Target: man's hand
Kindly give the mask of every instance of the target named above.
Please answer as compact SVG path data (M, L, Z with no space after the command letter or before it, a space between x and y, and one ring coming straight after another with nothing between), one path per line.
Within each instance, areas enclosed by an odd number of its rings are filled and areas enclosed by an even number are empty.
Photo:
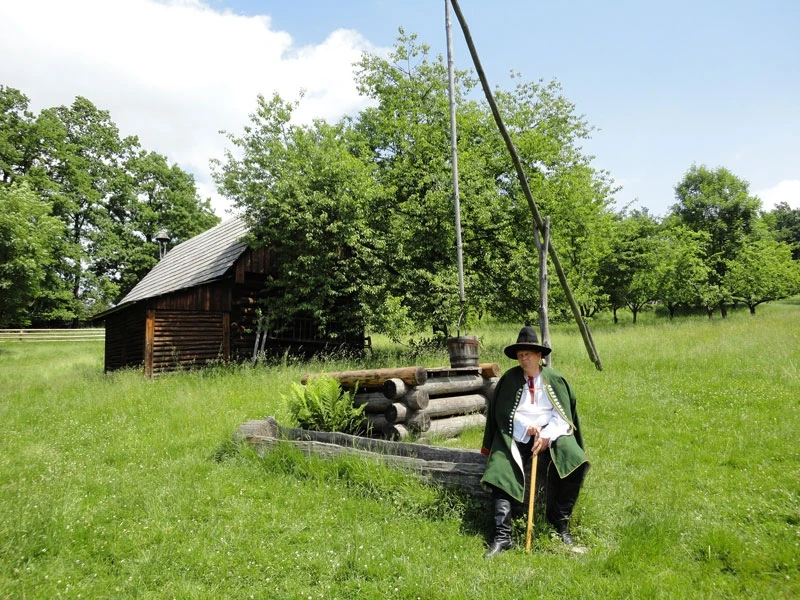
M550 438L545 438L539 437L537 433L537 436L535 437L532 449L534 455L536 455L542 451L548 448L550 444Z

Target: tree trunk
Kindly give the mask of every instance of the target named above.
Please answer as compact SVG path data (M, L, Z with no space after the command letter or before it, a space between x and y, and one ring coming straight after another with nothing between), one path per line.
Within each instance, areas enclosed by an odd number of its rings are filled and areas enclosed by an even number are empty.
M379 369L305 374L300 382L304 384L312 377L328 376L338 380L343 389L353 389L357 383L360 389L380 389L388 378L397 378L410 385L415 386L424 384L427 380L427 371L421 366Z
M426 383L416 389L426 391L431 396L467 392L467 391L480 390L484 384L484 378L480 375L457 375L459 376L429 378Z
M385 411L384 416L388 424L405 423L409 429L422 432L427 431L430 426L431 418L427 411L411 410L405 404L399 403L394 403Z
M413 409L420 410L428 407L429 396L426 391L418 387L413 388L400 398L396 399L387 398L382 392L373 392L359 393L355 394L353 402L356 407L363 405L367 405L366 412L373 413L382 413L395 402L401 402Z
M486 417L482 414L473 414L437 419L432 419L430 427L427 432L428 436L443 436L448 437L460 434L464 429L475 427L485 427L486 423Z
M462 415L484 411L486 407L486 397L480 394L470 394L472 395L453 396L436 398L432 398L428 406L424 412L434 418L456 415Z

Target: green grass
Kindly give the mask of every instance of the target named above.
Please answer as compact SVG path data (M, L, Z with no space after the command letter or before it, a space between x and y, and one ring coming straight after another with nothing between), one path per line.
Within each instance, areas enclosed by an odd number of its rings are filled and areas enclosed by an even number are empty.
M736 310L726 320L692 316L671 322L645 314L637 325L596 320L591 329L604 369L598 372L589 360L575 325L553 328L554 361L576 390L593 465L575 513L575 534L591 551L580 557L562 549L546 527L538 524L532 554L513 550L488 561L482 558L489 523L488 506L423 485L407 474L358 459L315 460L286 449L263 457L230 441L233 433L243 421L270 415L289 423L281 395L306 372L372 367L446 364L445 352L409 357L388 342L374 337L375 357L307 364L289 361L268 367L235 367L172 375L149 381L135 371L102 374L102 344L0 344L0 598L397 598L401 599L602 598L800 598L800 457L797 446L800 400L800 305L787 302L760 307L755 317ZM519 326L494 324L474 328L482 340L481 360L511 366L501 349L515 339ZM479 430L445 443L475 448L481 443ZM518 542L524 545L524 518L514 524Z

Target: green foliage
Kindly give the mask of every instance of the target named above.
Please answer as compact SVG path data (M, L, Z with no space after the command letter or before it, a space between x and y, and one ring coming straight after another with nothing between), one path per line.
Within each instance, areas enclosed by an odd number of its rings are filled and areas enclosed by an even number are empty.
M800 292L800 263L792 260L791 247L787 244L770 239L747 242L739 251L736 260L730 261L727 267L724 284L734 299L744 302L749 308L751 313L755 313L756 306L763 303L787 297Z
M241 208L252 229L252 244L269 246L275 271L267 285L270 310L279 321L309 315L327 325L349 317L354 330L363 327L398 338L419 331L441 331L446 337L460 322L463 310L473 323L486 313L519 321L536 312L538 293L536 251L531 238L531 215L521 192L512 163L487 104L474 100L477 82L464 71L456 71L459 171L467 306L462 306L458 291L447 68L442 57L431 58L427 46L402 30L389 56L365 54L356 67L356 84L371 106L333 126L318 120L311 126L292 125L291 118L296 105L275 96L270 100L259 97L257 110L242 135L228 135L237 152L226 152L225 161L215 161L215 178L221 190ZM572 267L571 277L588 303L597 306L597 289L592 286L592 269L608 228L612 189L608 176L593 169L579 146L592 130L555 84L518 84L515 90L497 95L532 177L533 192L553 219L553 242L564 245ZM554 316L567 305L557 288L550 306Z
M761 203L757 197L749 195L749 184L721 166L713 171L704 166L693 165L676 187L675 192L678 201L672 209L672 215L688 228L698 232L702 231L709 233L709 241L707 261L715 276L711 284L719 285L725 273L728 260L734 260L744 240L758 233L760 229L758 217Z
M370 209L378 192L368 166L349 151L348 131L344 124L332 126L318 120L311 126L290 125L293 106L274 96L270 101L258 97L258 109L242 137L229 135L229 140L240 149L241 159L228 152L226 165L216 162L215 178L220 189L242 209L250 228L252 246L267 246L270 251L272 270L266 284L270 318L277 324L292 322L296 318L312 318L320 327L319 333L334 339L361 333L370 308L366 290L374 290L380 270L374 254L382 242L375 239L374 216Z
M800 260L800 208L791 208L785 201L776 206L774 210L769 214L773 221L772 228L775 234L777 240L789 244L792 249L792 258L795 260Z
M0 85L0 186L26 183L40 204L49 206L51 214L62 221L62 233L50 247L47 270L29 310L32 324L42 325L81 321L119 301L157 261L158 249L153 239L158 229L166 228L175 242L186 240L217 223L208 200L202 201L197 195L193 177L175 166L169 167L165 157L142 150L136 137L122 138L109 113L96 107L87 98L77 97L71 105L44 109L37 116L28 111L28 98L18 90Z
M337 380L330 376L310 377L305 385L294 382L290 386L288 394L282 396L287 403L291 415L301 428L312 430L356 434L364 433L365 429L364 405L355 408L353 401L356 390L350 391L342 390Z
M53 252L64 231L61 221L50 214L51 206L37 198L25 182L0 186L0 327L24 326L30 323L29 316L32 305L41 294L41 288L53 261Z

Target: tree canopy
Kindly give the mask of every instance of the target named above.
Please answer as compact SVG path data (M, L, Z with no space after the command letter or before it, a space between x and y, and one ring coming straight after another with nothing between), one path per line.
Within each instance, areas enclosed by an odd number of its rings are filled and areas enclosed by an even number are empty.
M76 324L117 303L155 264L159 253L153 239L158 229L165 228L176 243L200 233L219 221L210 208L210 201L198 198L193 176L168 163L166 157L142 149L136 137L122 138L109 113L96 107L90 100L78 96L71 105L48 108L35 115L28 109L29 99L18 89L0 86L0 183L6 203L21 206L42 223L61 222L55 239L47 226L46 242L33 236L34 229L12 228L16 235L26 236L13 242L18 247L47 249L46 271L24 275L19 269L6 269L11 284L36 293L15 294L13 314L17 315L7 323L43 325Z
M291 125L293 105L276 96L270 101L260 98L258 108L242 135L228 135L236 149L215 165L216 182L250 221L255 239L291 263L291 276L270 286L290 285L304 299L287 292L270 300L270 310L284 318L301 307L319 316L329 314L339 293L353 294L365 326L395 336L426 329L449 334L458 322L461 309L457 281L447 68L442 57L431 58L427 47L402 31L391 56L365 55L356 67L356 85L371 102L368 108L335 124ZM465 71L456 72L457 127L467 313L474 319L488 312L501 319L523 320L535 317L538 305L538 260L532 234L532 220L509 157L487 104L473 97L477 82ZM518 83L513 91L498 92L498 102L506 113L522 157L535 175L532 186L545 209L555 216L552 239L567 248L576 282L591 281L596 249L611 225L612 184L607 174L591 168L591 158L580 153L580 143L592 130L561 93L558 83ZM585 295L598 294L587 282ZM324 275L313 269L324 264ZM337 223L348 217L347 227Z

